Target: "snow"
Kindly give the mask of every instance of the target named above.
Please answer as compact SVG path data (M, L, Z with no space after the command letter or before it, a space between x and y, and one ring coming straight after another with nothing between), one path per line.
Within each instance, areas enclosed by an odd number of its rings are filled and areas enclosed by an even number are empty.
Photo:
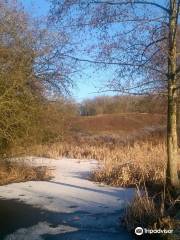
M51 227L50 223L45 221L39 222L35 225L28 228L22 228L18 229L12 234L9 235L4 239L9 240L42 240L44 235L47 235L46 239L66 239L71 240L92 239L110 239L114 240L122 238L123 239L132 239L124 230L119 228L118 218L120 217L121 211L126 206L128 202L132 200L134 195L134 189L119 188L106 186L92 182L88 178L90 171L97 167L98 163L94 160L60 159L59 160L33 157L29 157L25 160L35 165L46 165L53 169L54 178L49 181L31 181L23 183L15 183L0 187L0 197L7 199L17 199L25 203L39 208L46 211L54 213L58 213L57 218L61 215L61 221L64 215L67 220L64 225L62 220L59 225L57 219L56 226Z

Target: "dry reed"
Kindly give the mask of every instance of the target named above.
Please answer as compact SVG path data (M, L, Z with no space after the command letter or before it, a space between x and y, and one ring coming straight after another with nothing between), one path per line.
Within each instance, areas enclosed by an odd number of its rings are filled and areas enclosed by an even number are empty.
M43 166L41 167L35 167L25 163L21 162L14 162L6 160L1 160L0 163L0 185L5 185L10 183L19 182L31 181L34 180L34 181L39 180L47 180L51 178L51 176L50 172L48 168Z
M165 143L161 141L159 144L155 145L150 141L142 142L144 141L138 141L132 145L120 146L116 146L116 144L106 145L94 145L86 143L80 144L76 142L72 143L58 143L50 145L41 145L35 146L30 149L30 152L37 156L44 157L55 158L57 159L61 157L73 158L82 159L95 159L100 161L99 168L94 171L91 175L92 179L98 182L103 182L107 184L119 186L134 186L134 185L146 182L146 184L154 182L160 184L163 182L164 176L164 172L166 160L166 154Z
M134 234L136 227L140 227L153 230L159 230L157 229L166 230L172 230L172 233L149 234L142 235L142 239L157 239L174 240L178 239L179 232L178 234L178 228L180 225L178 219L176 219L175 214L171 215L168 208L165 208L166 203L164 194L162 191L159 195L158 200L156 195L150 197L148 192L146 188L144 188L144 191L140 191L138 186L137 188L137 192L136 196L133 201L129 204L125 210L125 214L122 223L128 230ZM174 207L172 203L171 207Z

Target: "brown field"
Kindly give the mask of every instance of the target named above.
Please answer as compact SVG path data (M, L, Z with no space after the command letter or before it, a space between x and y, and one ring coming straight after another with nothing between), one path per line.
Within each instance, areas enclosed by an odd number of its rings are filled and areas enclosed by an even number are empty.
M166 119L165 115L159 114L137 113L123 113L121 114L108 114L93 116L83 117L79 117L74 120L72 127L72 129L76 131L80 131L90 133L117 133L115 134L131 133L135 131L141 130L144 128L151 127L155 127L165 125L166 121Z
M79 117L73 120L72 127L70 134L63 142L43 145L36 145L26 150L26 152L39 156L53 158L58 158L63 157L85 159L95 159L100 161L100 166L91 176L95 181L102 182L113 185L124 186L134 186L137 184L145 183L150 185L153 182L160 184L162 184L164 180L164 174L166 158L165 139L165 122L166 120L164 115L135 113L131 114L121 114L103 115L88 117Z
M166 123L166 119L165 115L159 114L133 113L125 113L123 114L110 114L93 116L85 117L78 117L72 121L71 126L71 136L68 142L74 141L80 145L85 143L91 146L109 146L113 147L113 145L120 146L134 143L140 140L144 141L152 139L153 144L159 143L159 139L163 139L165 135Z
M19 152L26 154L31 154L44 157L55 158L65 157L69 158L86 159L95 159L100 161L99 168L93 172L91 177L96 181L118 186L134 186L144 184L151 186L152 181L153 183L163 186L166 163L165 125L166 121L165 116L160 114L126 113L124 114L119 114L103 115L87 117L78 117L72 120L71 130L68 136L61 142L39 145L35 145L26 149L15 149Z

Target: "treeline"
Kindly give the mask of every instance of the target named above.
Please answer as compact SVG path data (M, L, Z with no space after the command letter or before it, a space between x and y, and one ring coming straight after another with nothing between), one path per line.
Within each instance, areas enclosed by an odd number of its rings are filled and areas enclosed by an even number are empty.
M166 99L165 97L153 96L100 96L102 97L97 97L93 99L88 99L83 101L80 106L80 114L83 116L88 116L100 114L124 113L132 112L147 113L165 113L166 111Z
M0 154L5 154L11 146L20 145L26 145L43 142L47 142L62 138L65 131L68 127L68 119L75 114L76 109L73 102L64 98L65 93L71 83L70 80L65 78L68 69L62 66L62 63L57 60L58 54L54 55L54 51L59 49L57 46L62 47L63 41L59 41L57 35L54 39L53 32L49 33L47 29L33 20L16 4L10 2L2 1L0 5L0 95ZM56 93L56 99L54 95Z

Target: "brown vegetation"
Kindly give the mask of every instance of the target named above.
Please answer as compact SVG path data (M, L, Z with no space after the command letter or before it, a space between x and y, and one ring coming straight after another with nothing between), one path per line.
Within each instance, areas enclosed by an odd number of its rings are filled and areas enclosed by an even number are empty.
M101 114L128 113L135 113L139 112L144 113L155 113L162 114L166 113L166 107L167 101L166 97L159 97L158 95L140 96L124 95L126 96L99 96L92 99L88 99L83 101L80 106L80 111L81 115L85 116L89 116Z
M72 124L71 135L62 142L52 144L43 144L35 145L25 150L24 154L32 154L39 156L53 158L58 158L62 157L86 159L95 159L100 161L100 167L96 171L92 173L92 178L97 181L113 185L124 186L130 186L145 182L149 184L153 182L160 184L163 182L166 159L165 141L164 136L165 132L163 126L165 119L164 115L136 114L117 114L113 115L103 115L91 117L84 117L76 118ZM17 152L23 153L23 149L19 149Z
M125 216L122 222L128 229L130 231L135 235L134 232L135 228L140 226L143 228L155 230L162 229L173 231L172 233L158 234L149 234L141 235L142 239L160 239L173 240L178 239L178 231L180 224L176 217L176 213L172 213L172 209L177 212L178 210L178 206L175 206L177 199L173 200L173 199L169 200L169 207L165 206L166 202L165 201L165 197L163 191L153 196L149 196L146 188L143 192L138 189L137 194L133 202L127 207L125 212Z
M50 170L48 168L44 166L40 167L36 167L32 166L31 165L26 163L21 160L15 162L6 160L1 160L0 163L0 185L3 185L16 182L32 181L33 180L37 181L38 180L47 180L51 178Z
M165 125L166 119L165 115L161 114L136 113L122 113L120 114L106 114L94 116L84 117L79 117L76 119L74 121L72 128L77 131L91 133L96 134L104 132L105 133L111 133L125 136L126 137L128 133L133 135L134 132L138 132L145 128L151 128L155 127L157 129L158 126L161 127Z
M117 149L113 152L111 156L104 160L100 168L93 173L93 178L97 181L124 187L135 186L136 184L141 185L145 183L150 186L153 182L154 185L162 185L164 181L166 162L166 154L165 143L161 143L154 145L151 141L147 142L143 143L144 142L136 143L132 146L126 146Z

